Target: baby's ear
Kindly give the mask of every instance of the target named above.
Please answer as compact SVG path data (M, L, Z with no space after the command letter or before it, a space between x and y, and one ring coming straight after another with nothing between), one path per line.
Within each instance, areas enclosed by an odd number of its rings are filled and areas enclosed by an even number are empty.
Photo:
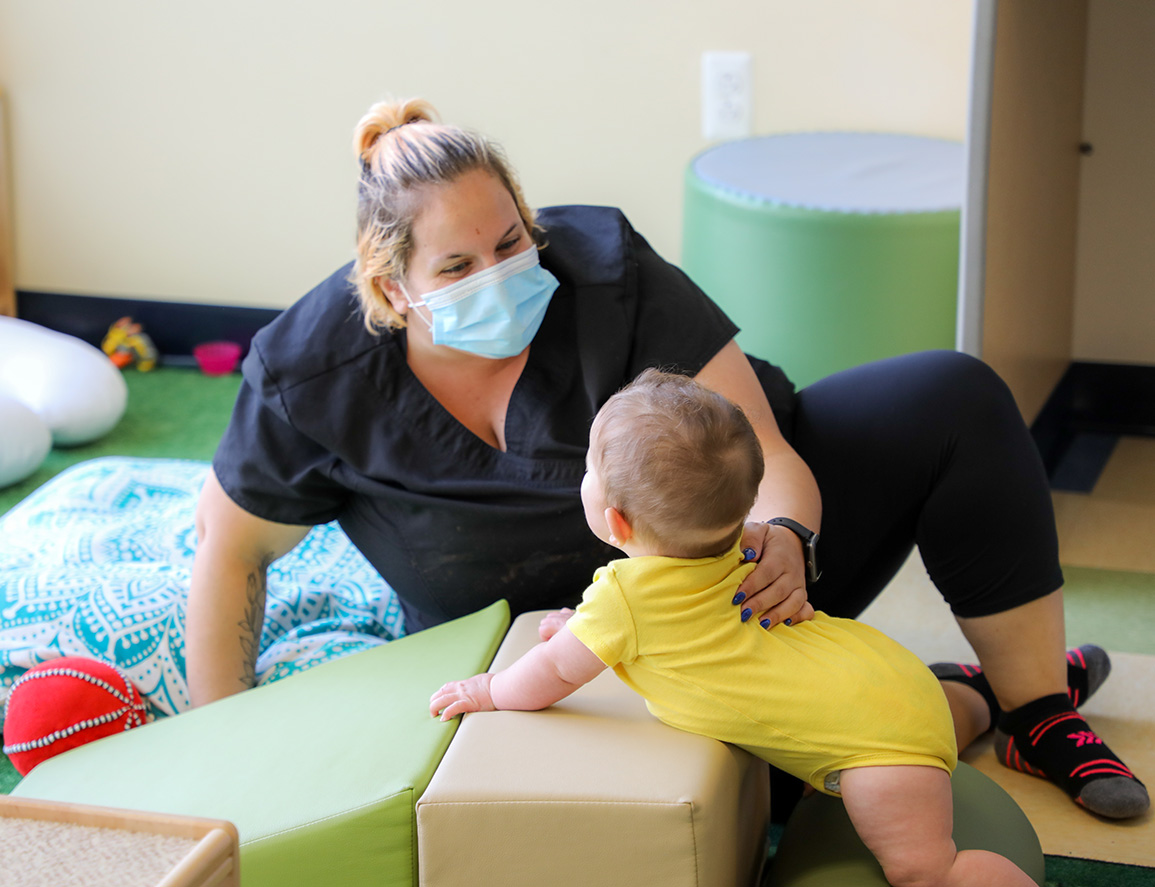
M617 542L618 546L629 542L633 536L633 529L623 514L617 509L611 506L606 508L604 514L607 526L611 535Z

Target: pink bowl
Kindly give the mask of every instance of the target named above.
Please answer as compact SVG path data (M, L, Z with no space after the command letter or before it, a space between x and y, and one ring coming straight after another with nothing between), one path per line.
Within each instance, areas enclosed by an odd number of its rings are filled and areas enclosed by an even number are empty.
M238 343L227 341L216 341L199 344L193 348L193 354L200 368L206 375L213 376L227 375L236 368L242 349Z

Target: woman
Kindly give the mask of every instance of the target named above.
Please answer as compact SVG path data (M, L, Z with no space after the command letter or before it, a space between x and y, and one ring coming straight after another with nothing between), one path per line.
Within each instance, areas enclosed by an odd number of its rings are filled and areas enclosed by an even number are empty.
M853 370L811 386L795 397L779 371L744 355L733 340L738 328L680 272L660 259L616 209L560 206L534 215L504 157L485 138L437 123L427 103L375 105L358 125L355 145L361 164L357 260L325 281L255 337L235 410L197 507L198 546L188 610L188 679L194 705L253 686L268 564L297 544L313 524L336 520L398 594L411 632L473 611L501 597L516 612L573 605L595 569L615 554L587 532L579 496L591 417L613 393L650 365L689 375L744 407L764 450L766 471L744 540L760 563L736 596L736 619L757 618L764 628L810 618L814 607L853 617L884 587L915 542L984 668L949 674L945 684L962 747L992 726L1006 727L1011 745L1055 713L1078 718L1068 700L1059 566L1049 494L1032 442L1004 385L981 362L953 353L917 355ZM1142 785L1114 763L1112 773L1060 781L1072 797L1106 815L1131 815L1148 802ZM1089 757L1062 744L1021 751L1036 770L1063 775ZM813 533L822 524L822 579L817 578Z

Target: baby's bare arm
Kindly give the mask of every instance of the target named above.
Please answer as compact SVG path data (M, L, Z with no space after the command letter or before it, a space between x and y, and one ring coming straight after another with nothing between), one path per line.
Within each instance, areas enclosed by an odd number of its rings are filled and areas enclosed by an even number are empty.
M444 721L464 712L502 710L538 710L547 707L569 695L599 674L607 666L566 628L562 629L547 642L537 645L508 668L498 673L477 675L467 680L446 684L432 696L430 709L432 715Z
M542 619L539 625L539 636L541 641L548 641L563 627L574 614L575 610L568 608L562 608L561 610L549 612Z

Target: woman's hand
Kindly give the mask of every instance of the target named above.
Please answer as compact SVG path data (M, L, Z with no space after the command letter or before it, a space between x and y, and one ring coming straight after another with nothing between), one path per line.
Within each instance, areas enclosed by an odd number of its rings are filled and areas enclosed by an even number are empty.
M575 611L569 608L563 608L559 611L554 611L547 614L541 621L539 625L539 637L542 642L548 641L562 629L573 615Z
M483 673L462 681L451 682L444 685L431 696L430 712L433 717L440 717L440 721L447 721L458 715L466 712L489 711L495 710L490 691L490 684L493 678L493 673Z
M755 616L763 627L768 629L780 623L790 625L810 619L815 613L807 599L805 562L801 540L789 528L750 521L745 526L741 544L747 555L747 560L757 561L758 565L741 584L734 601L744 621Z

